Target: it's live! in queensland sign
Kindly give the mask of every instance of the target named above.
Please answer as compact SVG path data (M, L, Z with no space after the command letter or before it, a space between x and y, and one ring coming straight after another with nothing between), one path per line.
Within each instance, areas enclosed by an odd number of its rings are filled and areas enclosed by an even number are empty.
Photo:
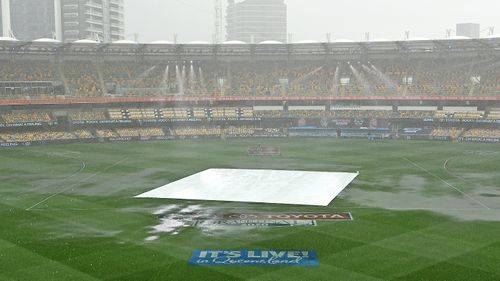
M293 251L271 250L194 250L189 261L189 265L206 266L318 266L319 264L316 253L313 251L307 250Z

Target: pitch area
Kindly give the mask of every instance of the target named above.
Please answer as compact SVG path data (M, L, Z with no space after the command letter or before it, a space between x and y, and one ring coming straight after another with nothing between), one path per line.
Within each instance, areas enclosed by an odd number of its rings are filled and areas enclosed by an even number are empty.
M496 144L478 144L468 143L330 140L310 139L288 139L284 140L257 140L265 145L280 146L282 157L247 157L247 148L256 144L256 140L207 140L135 143L56 145L0 150L0 280L500 280L500 272L500 147ZM159 199L137 199L132 197L153 188L210 168L267 169L345 172L360 171L359 176L327 207L314 207L218 202L182 201ZM192 251L201 249L247 249L316 250L320 265L315 267L194 267L187 264ZM349 212L354 220L334 222L322 221L306 226L280 227L192 227L182 219L198 212Z

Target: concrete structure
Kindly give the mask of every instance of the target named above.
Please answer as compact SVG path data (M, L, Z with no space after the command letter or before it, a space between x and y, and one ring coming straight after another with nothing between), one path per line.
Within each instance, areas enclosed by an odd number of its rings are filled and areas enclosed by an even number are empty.
M459 36L465 36L471 38L479 38L480 36L480 24L474 23L460 23L456 25L456 35Z
M247 0L237 3L233 0L229 0L226 19L227 21L227 41L235 40L242 41L249 43L258 43L263 41L274 40L287 43L287 7L283 0Z
M1 0L1 28L3 36L14 36L19 39L28 41L40 38L53 38L63 41L74 41L82 39L92 39L107 42L115 41L124 39L124 19L123 0L91 0L87 1L77 0Z

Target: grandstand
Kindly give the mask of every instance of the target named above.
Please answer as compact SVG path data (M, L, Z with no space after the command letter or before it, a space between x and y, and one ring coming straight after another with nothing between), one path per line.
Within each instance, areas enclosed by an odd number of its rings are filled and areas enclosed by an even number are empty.
M97 133L98 137L105 138L116 138L120 137L114 130L108 129L100 129L96 130L96 135Z
M28 141L32 144L54 140L64 131L70 134L61 136L61 141L77 141L82 140L93 141L145 139L149 137L220 137L263 137L276 135L271 132L262 132L269 128L282 128L284 132L289 128L296 128L290 136L308 136L343 137L368 137L371 131L359 131L355 134L349 133L347 129L384 129L384 137L412 139L418 135L418 139L473 141L491 141L491 131L495 131L499 125L498 111L479 110L480 106L449 107L439 111L437 106L371 106L346 104L333 106L266 106L224 107L207 105L201 108L196 105L178 107L160 107L152 103L144 108L137 108L141 104L136 103L120 108L107 104L95 105L92 111L75 111L61 104L51 110L37 104L33 109L2 114L1 133L10 133L1 141L19 143ZM331 133L308 131L295 130L300 127L330 129ZM55 131L54 135L37 138L30 135L40 131L44 135L51 131ZM409 133L401 128L420 128L417 135ZM78 137L67 137L74 134ZM20 133L28 134L21 137ZM17 128L14 133L11 128Z
M150 128L132 128L120 129L116 129L116 133L122 137L139 137L143 136L147 137L156 136L163 136L165 135L164 131L160 128L154 127L153 128L149 127Z
M0 96L5 99L38 99L116 97L146 97L163 98L177 95L194 96L252 96L279 97L283 96L356 97L370 96L409 97L421 96L438 97L474 97L479 96L494 97L500 93L500 76L497 53L500 45L500 38L472 40L439 40L415 41L371 42L368 49L365 43L330 43L301 45L228 45L206 46L185 45L165 46L154 44L107 45L93 44L82 46L67 45L54 52L49 48L60 43L40 43L0 41ZM109 55L101 59L93 59L103 51ZM63 55L64 60L51 60L51 56ZM33 85L34 81L48 83L43 87ZM217 63L218 58L224 59L227 63ZM8 83L17 83L13 87Z
M463 130L456 128L436 128L431 132L431 136L435 138L443 138L456 139L462 134Z
M73 112L69 112L69 117L71 120L80 121L101 120L106 120L107 118L104 111L75 111Z
M497 120L500 119L500 111L490 111L487 117L487 119L493 120Z
M48 122L52 121L52 120L48 113L42 112L20 112L18 113L14 113L2 114L1 116L5 123L11 124L15 123L36 122Z
M55 131L38 131L34 132L9 133L1 133L0 138L5 142L42 142L46 141L69 140L75 140L79 137L69 132Z
M399 138L404 128L422 128L417 137L430 139L465 140L480 139L481 134L489 138L500 122L499 104L500 100L499 39L465 39L391 42L360 43L331 43L299 45L182 45L169 46L142 44L133 45L93 44L76 47L70 44L58 49L41 48L45 43L58 45L63 43L0 42L0 128L5 135L2 142L39 141L45 143L60 136L63 141L95 141L141 139L155 137L274 136L267 129L281 128L281 135L290 128L321 128L334 131L317 133L331 137L369 135L362 130L352 134L346 130L382 129L391 133L381 135ZM294 130L293 135L309 134L313 131ZM95 60L102 50L110 55ZM30 136L36 132L42 132L40 137ZM403 132L406 139L416 137Z
M500 138L500 129L470 129L462 135L463 137L480 138L493 138L491 139L498 138L496 139Z
M6 85L10 82L16 82L21 86L27 86L17 92L10 87L4 87L1 91L3 98L10 97L37 99L57 98L134 97L153 97L158 98L178 95L195 96L313 96L329 97L372 96L432 96L493 96L500 93L500 76L495 65L499 63L493 57L489 63L481 63L470 59L466 65L461 61L466 58L459 57L436 62L432 58L420 60L409 60L403 65L399 65L399 59L353 63L342 61L333 61L329 63L311 60L309 68L300 63L287 63L287 68L271 69L275 63L260 62L252 65L240 63L231 64L231 73L222 66L216 67L209 62L203 61L180 65L176 63L159 62L133 65L125 61L130 75L112 73L113 70L120 71L121 67L109 69L94 63L68 61L55 66L59 71L58 75L38 75L42 70L54 67L52 62L36 62L34 67L27 62L16 65L12 62L0 60L1 64L7 64L9 69L17 73L16 77L28 78L27 81L13 80L11 74L0 75L0 82ZM30 82L45 82L52 85L43 96ZM181 66L185 72L193 71L183 76L174 71ZM63 93L56 93L55 85L62 85ZM459 71L448 71L459 67ZM122 77L118 81L115 76ZM35 73L29 75L30 70ZM28 86L33 90L26 90ZM117 64L123 62L111 62ZM188 74L190 78L184 78Z
M172 129L172 134L176 136L182 137L197 136L220 136L221 134L221 128L217 126L213 126L207 127L204 126L200 127L194 127L185 126L181 127L176 127Z
M89 131L87 130L76 130L72 132L77 138L83 140L88 139L92 139L96 137Z

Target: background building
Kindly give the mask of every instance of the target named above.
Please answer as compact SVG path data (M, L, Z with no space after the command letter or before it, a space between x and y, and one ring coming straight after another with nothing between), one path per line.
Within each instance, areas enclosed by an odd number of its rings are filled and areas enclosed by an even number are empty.
M0 36L4 36L7 37L9 36L10 24L10 14L6 11L8 11L9 0L0 0Z
M51 38L55 37L55 11L54 0L10 0L10 24L12 33L20 40L31 40L39 38Z
M464 36L472 38L479 38L480 36L480 24L474 23L460 23L456 25L456 35L459 36Z
M0 2L0 37L3 36L3 24L2 5L1 0Z
M63 4L62 7L62 33L65 41L72 41L80 39L97 39L106 42L124 39L124 19L123 0L94 0L90 1L72 0L61 0Z
M81 39L92 39L107 42L124 39L124 15L123 0L89 0L85 1L81 0L1 0L2 5L1 9L3 22L2 26L3 36L8 36L12 35L20 40L32 40L40 38L54 38L64 41L73 41Z
M268 40L277 40L286 43L287 39L287 7L283 0L247 0L237 3L233 0L229 0L227 11L227 40L238 40L250 43L257 43Z

